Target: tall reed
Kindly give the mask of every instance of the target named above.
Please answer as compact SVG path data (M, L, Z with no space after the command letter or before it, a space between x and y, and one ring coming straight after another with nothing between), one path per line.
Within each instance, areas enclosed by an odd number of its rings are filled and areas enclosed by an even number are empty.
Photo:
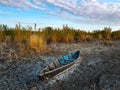
M21 43L27 45L31 47L36 47L40 49L45 48L43 47L47 45L45 44L56 43L73 43L77 42L77 43L86 41L95 40L93 39L102 40L120 40L120 30L115 31L111 31L113 30L109 27L106 27L102 30L96 30L92 32L87 32L83 30L77 29L78 30L69 27L66 25L64 25L62 29L58 28L46 27L38 31L33 31L31 27L24 28L20 26L22 25L16 25L15 28L11 28L6 25L0 25L0 42L14 42L18 44L19 43Z

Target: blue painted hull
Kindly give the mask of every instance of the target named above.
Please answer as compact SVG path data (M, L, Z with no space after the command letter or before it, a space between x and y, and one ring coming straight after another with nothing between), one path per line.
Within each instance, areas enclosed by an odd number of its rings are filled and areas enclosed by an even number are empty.
M72 62L76 61L78 58L80 54L80 51L76 51L76 52L68 54L64 56L60 59L57 60L59 61L61 65L66 65L71 63Z

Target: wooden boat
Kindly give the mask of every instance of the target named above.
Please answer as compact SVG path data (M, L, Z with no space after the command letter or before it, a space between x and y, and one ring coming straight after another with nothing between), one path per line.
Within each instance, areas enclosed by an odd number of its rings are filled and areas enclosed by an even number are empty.
M68 54L59 59L54 62L50 64L42 70L39 76L44 79L48 79L60 73L69 68L74 64L75 64L79 57L80 53L80 51L76 51L76 52Z

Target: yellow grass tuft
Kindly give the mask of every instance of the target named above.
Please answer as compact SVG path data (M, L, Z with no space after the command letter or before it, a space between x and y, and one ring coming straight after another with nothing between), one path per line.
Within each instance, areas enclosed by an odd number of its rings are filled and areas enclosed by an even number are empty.
M30 47L36 49L37 50L44 51L46 48L46 42L43 37L44 36L32 35L31 34L29 41L30 42L28 42Z

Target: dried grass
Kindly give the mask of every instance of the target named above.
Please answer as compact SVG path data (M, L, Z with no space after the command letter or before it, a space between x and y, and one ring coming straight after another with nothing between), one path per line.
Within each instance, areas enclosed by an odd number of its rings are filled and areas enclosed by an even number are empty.
M30 47L38 51L44 51L46 48L46 41L45 41L43 36L33 35L31 36L30 37L28 43Z
M107 46L111 46L115 45L115 42L113 41L108 40L104 40L103 43L103 44Z

